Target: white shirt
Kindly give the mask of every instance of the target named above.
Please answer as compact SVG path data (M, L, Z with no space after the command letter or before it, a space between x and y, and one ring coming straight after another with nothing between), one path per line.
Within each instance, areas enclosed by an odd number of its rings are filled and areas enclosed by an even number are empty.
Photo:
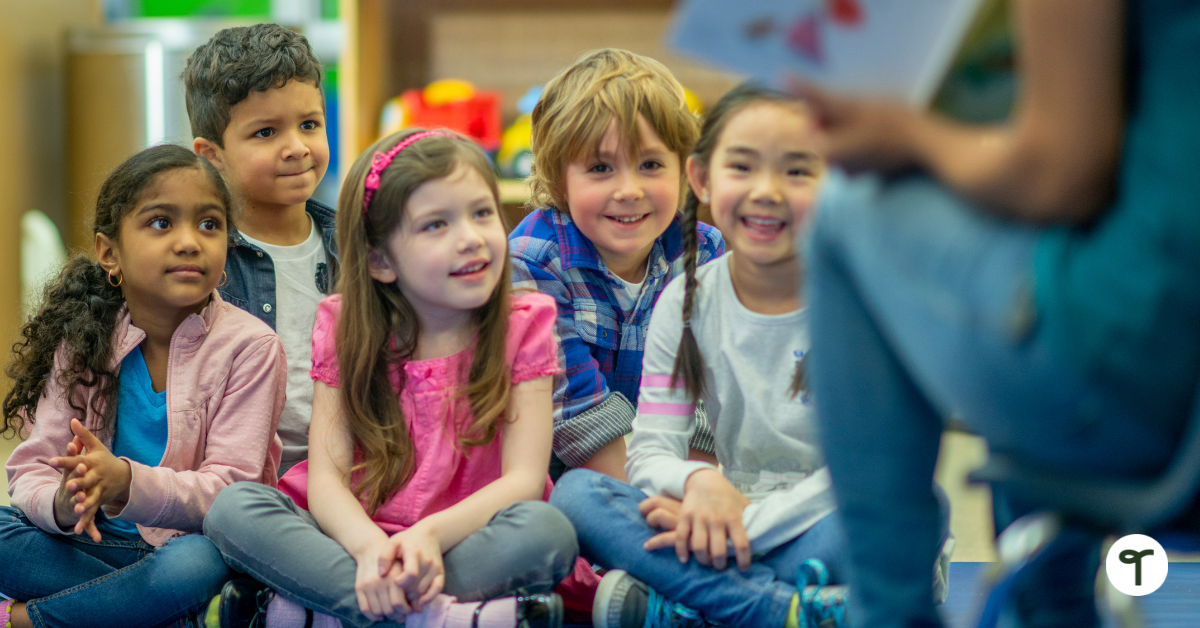
M755 314L740 303L732 285L727 254L697 269L698 292L691 326L706 364L706 394L702 397L724 475L753 502L743 510L743 523L755 554L764 553L796 537L835 509L830 479L817 443L815 413L806 392L792 396L789 390L798 362L809 349L806 309L778 315ZM630 482L648 495L664 494L682 500L686 480L693 471L712 466L704 462L687 460L688 442L696 428L692 402L681 388L671 388L669 383L682 330L681 316L685 277L679 275L664 289L651 316L645 350L639 401L625 468Z
M612 286L614 295L617 301L618 305L625 314L629 314L633 312L636 306L644 286L648 272L648 268L646 273L638 283L629 282L614 274L611 275L618 281Z
M310 217L310 234L303 243L291 246L280 246L259 241L242 233L245 240L263 250L273 262L276 286L276 332L283 342L288 368L285 405L281 414L278 431L283 447L280 475L295 464L307 458L308 430L312 409L313 385L309 372L311 368L312 335L318 302L325 296L316 288L317 265L325 261L325 253L318 229Z

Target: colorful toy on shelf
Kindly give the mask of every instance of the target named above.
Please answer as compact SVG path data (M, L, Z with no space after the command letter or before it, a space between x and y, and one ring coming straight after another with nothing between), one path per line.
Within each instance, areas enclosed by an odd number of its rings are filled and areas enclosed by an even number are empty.
M688 89L684 87L685 99L685 103L690 112L699 117L704 111L703 105L698 96Z
M500 147L500 93L493 91L476 89L470 82L456 79L445 79L432 82L424 90L410 89L385 103L380 120L380 133L381 137L409 127L435 128L447 128L463 134L475 140L485 151L494 152Z
M504 177L524 179L530 175L533 158L530 148L531 138L531 113L542 92L542 86L538 85L530 88L517 102L518 118L504 131L501 141L500 149L496 157L497 165Z
M531 113L542 92L542 86L534 86L518 101L517 108L519 115L512 125L505 130L501 139L499 151L496 156L496 162L503 176L524 179L530 175L533 157L530 147L531 139ZM685 88L685 103L690 112L698 116L703 113L703 105L695 94Z

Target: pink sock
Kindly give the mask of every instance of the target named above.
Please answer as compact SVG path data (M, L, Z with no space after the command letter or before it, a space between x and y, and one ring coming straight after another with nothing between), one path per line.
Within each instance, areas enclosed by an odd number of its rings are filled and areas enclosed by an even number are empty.
M426 608L422 613L410 613L406 619L406 628L471 628L476 609L480 606L480 602L457 603L453 597L446 595L439 595ZM478 628L515 628L516 598L509 597L490 601L485 603L479 618Z
M303 607L277 594L272 599L267 607L266 624L267 628L303 628L306 620L306 613Z
M305 608L279 595L275 595L268 606L266 620L266 628L304 628L307 614ZM313 628L343 628L340 620L334 617L313 611Z

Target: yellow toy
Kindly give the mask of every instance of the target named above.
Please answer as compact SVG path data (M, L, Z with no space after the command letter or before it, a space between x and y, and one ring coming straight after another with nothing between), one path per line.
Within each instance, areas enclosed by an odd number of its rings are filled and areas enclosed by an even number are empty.
M533 160L533 156L530 147L532 127L531 112L542 92L542 86L534 86L518 102L517 107L520 114L511 126L502 133L499 151L496 156L496 162L503 176L523 179L529 176ZM691 91L685 88L685 104L690 111L699 117L703 112L703 105L697 96Z

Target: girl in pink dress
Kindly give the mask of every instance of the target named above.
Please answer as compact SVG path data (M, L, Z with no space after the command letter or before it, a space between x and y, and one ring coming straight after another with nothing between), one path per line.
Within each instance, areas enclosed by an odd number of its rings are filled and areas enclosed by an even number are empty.
M338 292L320 303L313 336L314 401L308 460L288 471L277 490L248 484L235 487L211 509L204 528L230 565L269 587L275 597L244 581L231 584L212 606L223 627L250 621L265 609L267 626L358 626L404 623L408 626L558 626L561 622L561 601L550 589L572 570L578 552L574 530L565 517L544 502L552 434L551 401L552 376L558 373L554 300L542 294L511 295L505 229L500 217L496 183L486 156L472 143L450 132L409 130L382 139L357 159L343 187L338 210L338 248L342 256Z

